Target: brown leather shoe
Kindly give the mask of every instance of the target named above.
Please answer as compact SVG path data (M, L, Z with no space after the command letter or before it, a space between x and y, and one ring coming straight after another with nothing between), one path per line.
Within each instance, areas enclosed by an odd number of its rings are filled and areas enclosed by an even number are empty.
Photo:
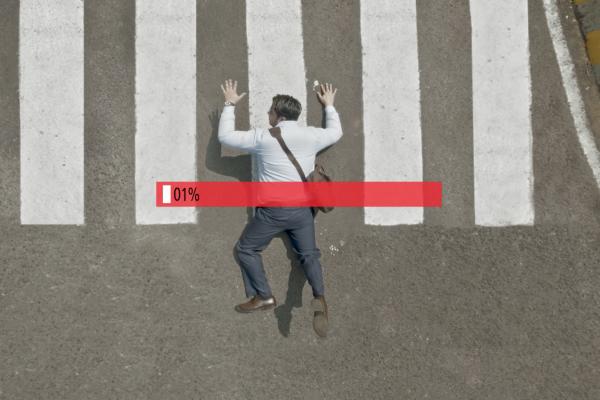
M235 306L235 310L242 313L248 313L260 310L267 310L275 307L277 303L274 295L267 299L263 299L259 296L255 294L248 302L239 304Z
M314 312L313 323L313 327L318 336L326 337L328 329L328 314L327 305L324 296L318 296L312 299L311 305Z

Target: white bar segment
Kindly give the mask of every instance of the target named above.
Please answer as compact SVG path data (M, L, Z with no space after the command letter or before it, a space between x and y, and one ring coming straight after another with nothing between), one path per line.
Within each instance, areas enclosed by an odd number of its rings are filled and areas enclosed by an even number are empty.
M423 181L421 124L420 115L420 83L418 59L416 5L416 0L382 0L375 3L368 0L362 0L360 9L363 62L363 77L364 163L366 181ZM382 225L418 224L423 222L423 207L365 207L365 224Z
M136 224L196 223L196 209L185 207L164 208L156 207L156 181L196 181L196 0L136 0L136 91L135 95L136 113L136 132L135 137L136 159Z
M269 127L267 113L272 103L272 98L277 94L284 94L292 96L301 102L303 110L298 119L299 125L306 126L306 108L307 100L302 25L301 0L246 0L246 24L248 49L249 109L250 123L251 127ZM255 178L258 161L253 155L252 159L253 181Z
M83 0L21 0L19 23L20 158L21 171L20 180L21 224L84 224L84 176L83 59L84 55L83 32Z
M532 133L530 108L531 102L531 86L529 56L528 5L526 1L514 0L496 2L474 0L470 1L472 31L474 181L475 224L489 226L530 225L534 224Z
M165 204L170 204L171 202L171 185L162 185L162 202Z

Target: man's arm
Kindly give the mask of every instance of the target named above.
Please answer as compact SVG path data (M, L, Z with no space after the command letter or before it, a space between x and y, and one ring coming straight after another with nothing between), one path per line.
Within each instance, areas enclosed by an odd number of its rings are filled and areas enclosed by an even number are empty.
M225 105L219 121L218 138L220 143L236 149L251 152L256 149L257 141L257 130L243 131L235 131L235 104L245 96L245 92L240 95L237 94L237 81L233 81L229 78L221 86L225 100Z
M219 121L218 138L220 143L236 149L251 152L256 149L258 133L257 130L243 131L235 131L235 107L231 105L225 105Z
M324 107L326 115L326 129L319 129L317 132L316 150L319 151L337 142L343 135L341 124L338 114L333 104L337 90L330 84L320 85L320 92L317 92L317 96Z

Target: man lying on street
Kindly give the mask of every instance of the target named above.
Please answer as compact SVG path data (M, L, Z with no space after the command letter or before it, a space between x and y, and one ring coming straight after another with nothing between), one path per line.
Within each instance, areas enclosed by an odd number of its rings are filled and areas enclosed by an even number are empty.
M246 295L250 300L235 307L237 311L245 313L273 308L277 304L266 278L261 253L277 233L284 232L289 236L293 249L299 260L313 293L312 306L314 310L313 326L318 336L326 336L328 325L328 312L325 300L322 268L319 260L321 253L316 244L314 218L310 207L256 207L254 215L243 231L235 246L235 251L241 270ZM337 90L329 83L320 86L317 96L326 111L326 128L308 127L300 127L297 121L302 109L301 103L290 95L275 95L268 112L270 126L280 128L281 136L307 176L314 170L316 154L321 150L337 142L343 135L339 116L333 104ZM237 82L229 79L221 86L226 101L220 118L218 136L221 144L253 154L258 172L255 180L260 182L303 181L298 172L275 137L272 136L267 128L255 128L248 131L235 131L235 106L247 93L237 94Z

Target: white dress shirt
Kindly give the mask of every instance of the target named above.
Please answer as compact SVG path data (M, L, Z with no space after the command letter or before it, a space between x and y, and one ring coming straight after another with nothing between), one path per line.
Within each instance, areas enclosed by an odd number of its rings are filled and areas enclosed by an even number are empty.
M234 106L225 106L221 115L219 123L218 139L221 144L250 153L255 157L257 173L254 181L263 182L296 181L302 181L300 175L283 150L278 142L270 133L267 128L257 128L246 131L235 131L235 121ZM339 116L334 106L327 106L325 110L326 114L326 128L310 127L302 127L298 125L297 121L285 120L278 123L282 137L289 148L296 158L306 176L314 170L315 156L321 150L337 142L343 136Z

